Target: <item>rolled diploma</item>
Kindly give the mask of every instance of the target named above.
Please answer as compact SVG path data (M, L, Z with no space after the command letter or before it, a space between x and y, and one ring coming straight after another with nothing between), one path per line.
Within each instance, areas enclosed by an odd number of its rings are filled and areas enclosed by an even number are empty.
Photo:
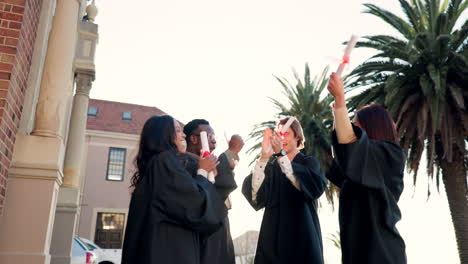
M285 133L289 128L295 119L293 118L295 117L289 117L288 121L285 124L282 128L281 131L283 133Z
M203 153L208 152L210 152L208 141L208 139L206 131L201 131L200 133L200 137L202 145L202 149ZM208 175L208 180L213 183L215 182L214 172L209 172Z
M224 131L224 136L228 146L229 148L229 143L230 141L227 135L226 131Z
M347 45L344 52L343 61L339 66L336 72L337 75L341 77L341 75L343 71L345 66L348 62L351 52L355 46L357 41L359 37L355 35L352 35L350 40Z

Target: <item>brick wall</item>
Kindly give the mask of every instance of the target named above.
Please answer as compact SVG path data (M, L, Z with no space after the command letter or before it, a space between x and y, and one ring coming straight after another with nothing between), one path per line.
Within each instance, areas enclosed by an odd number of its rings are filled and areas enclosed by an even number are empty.
M18 127L22 112L27 80L30 68L40 11L42 0L0 0L0 216L2 212L7 184L7 172L9 168Z

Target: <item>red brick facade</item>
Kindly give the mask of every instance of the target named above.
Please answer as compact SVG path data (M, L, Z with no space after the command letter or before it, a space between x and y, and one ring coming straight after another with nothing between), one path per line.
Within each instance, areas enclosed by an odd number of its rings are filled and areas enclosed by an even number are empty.
M7 172L10 165L12 154L23 106L28 74L29 74L39 17L42 0L0 0L0 216L2 212L5 196L7 181Z
M89 107L97 107L97 113L96 117L88 116L87 123L87 129L91 130L112 132L139 135L144 124L149 117L156 115L164 115L166 113L155 107L151 107L139 105L92 99L89 102ZM132 120L122 120L123 112L131 112L132 116Z

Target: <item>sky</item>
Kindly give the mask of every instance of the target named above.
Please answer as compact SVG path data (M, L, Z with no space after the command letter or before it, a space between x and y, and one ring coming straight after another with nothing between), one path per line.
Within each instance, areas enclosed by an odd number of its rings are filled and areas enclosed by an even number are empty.
M267 97L272 97L286 103L279 84L273 76L283 77L293 81L293 67L302 75L305 63L309 64L313 75L319 74L328 65L333 71L338 66L336 61L343 53L343 43L352 35L397 34L391 28L371 15L363 14L363 3L368 2L401 14L397 0L374 1L344 0L313 1L301 0L239 0L235 1L217 0L173 0L169 1L153 0L97 0L99 12L96 21L99 26L99 40L96 57L96 80L91 91L92 98L153 106L157 107L185 123L195 118L208 119L218 136L218 154L226 149L224 135L239 134L246 139L254 124L272 119L276 111ZM428 181L422 165L415 189L412 184L412 178L407 174L404 190L399 205L404 216L397 226L406 242L408 263L459 263L454 234L444 188L438 193L431 183L432 196L427 200ZM230 212L231 233L234 238L249 230L259 230L263 211L255 212L247 203L240 192L243 179L251 170L248 165L252 158L243 153L236 171L236 178L239 188L232 194L233 208ZM327 263L339 263L339 252L327 238L339 230L337 210L333 211L322 198L323 207L319 211ZM373 54L371 50L356 49L352 52L350 68L354 67ZM252 142L247 142L246 151Z

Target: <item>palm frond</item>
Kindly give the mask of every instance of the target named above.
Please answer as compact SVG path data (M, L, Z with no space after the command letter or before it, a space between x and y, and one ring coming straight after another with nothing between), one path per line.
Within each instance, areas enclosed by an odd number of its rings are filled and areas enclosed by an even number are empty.
M407 38L414 36L415 32L415 30L411 27L412 26L396 15L384 9L378 7L372 4L364 4L364 6L368 8L368 9L364 11L364 13L368 13L378 17L390 25L404 36Z

